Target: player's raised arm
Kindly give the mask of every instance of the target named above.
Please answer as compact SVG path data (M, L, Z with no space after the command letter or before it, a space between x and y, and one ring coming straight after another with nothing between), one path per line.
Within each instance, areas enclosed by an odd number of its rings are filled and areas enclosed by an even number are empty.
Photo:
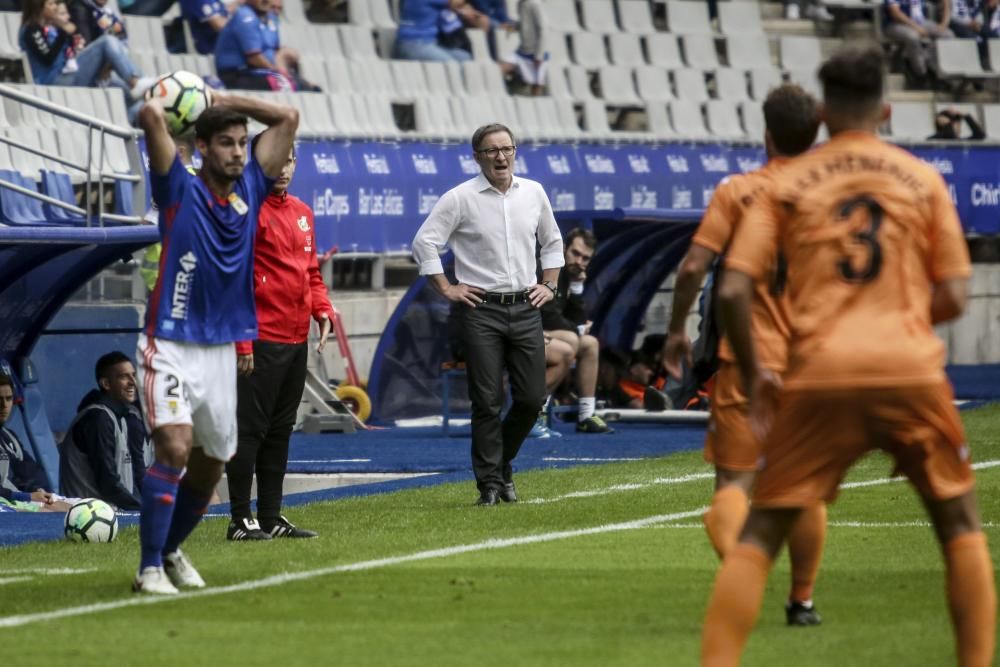
M145 134L150 169L160 175L167 175L177 155L177 147L169 132L165 111L159 99L151 99L144 104L139 113L138 121Z
M215 91L213 95L213 106L223 106L246 115L267 126L266 130L259 135L255 141L254 156L266 177L277 179L286 163L293 144L299 121L298 111L291 106L243 96Z

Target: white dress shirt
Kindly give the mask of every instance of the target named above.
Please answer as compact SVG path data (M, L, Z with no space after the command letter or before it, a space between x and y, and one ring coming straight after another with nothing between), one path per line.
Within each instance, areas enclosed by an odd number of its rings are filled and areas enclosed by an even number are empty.
M561 268L564 264L563 242L547 196L542 186L533 180L515 177L506 194L497 190L481 174L444 193L416 234L412 245L414 256L419 265L420 275L432 275L445 273L439 256L447 244L454 252L456 277L459 282L491 292L513 292L524 291L537 284L536 243L540 246L541 269Z

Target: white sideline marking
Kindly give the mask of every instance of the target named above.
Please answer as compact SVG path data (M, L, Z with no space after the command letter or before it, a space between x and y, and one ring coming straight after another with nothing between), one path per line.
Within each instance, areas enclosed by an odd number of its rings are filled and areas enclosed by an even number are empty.
M83 574L97 571L97 568L24 568L20 569L12 569L0 570L0 576L7 575L20 575L24 574L29 575L62 575Z
M696 510L654 516L614 524L503 539L492 539L477 543L417 552L410 554L292 573L285 573L264 578L216 588L210 588L167 596L135 596L112 601L51 611L0 618L0 628L18 627L40 622L113 610L133 606L158 604L165 602L248 591L283 585L290 582L301 581L338 573L371 570L411 562L449 557L462 554L559 540L617 531L635 530L660 523L700 516L707 508L703 507Z
M715 473L707 472L686 474L678 477L658 478L646 483L621 484L588 491L573 492L551 498L539 498L523 500L520 504L541 504L561 501L566 499L585 498L594 497L622 491L638 490L659 485L669 485L705 479L714 479Z
M630 462L643 460L642 458L634 457L625 457L615 458L611 457L607 458L593 457L543 457L542 461L555 462Z
M30 576L16 576L14 577L0 578L0 585L4 585L14 583L33 580L34 577Z

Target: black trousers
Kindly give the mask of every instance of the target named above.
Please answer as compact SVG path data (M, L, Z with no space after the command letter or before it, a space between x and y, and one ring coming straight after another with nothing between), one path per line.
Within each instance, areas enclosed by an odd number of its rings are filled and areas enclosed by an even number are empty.
M527 303L508 305L484 303L474 308L461 306L461 333L465 350L469 394L472 406L472 464L478 487L481 492L491 487L498 488L513 478L511 464L536 420L545 398L545 351L540 312ZM503 372L506 367L511 386L512 406L502 422L500 416L504 401Z
M264 523L271 523L278 519L281 508L283 480L287 466L289 441L304 388L307 369L308 343L290 344L256 341L253 345L254 371L250 376L238 376L237 393L238 446L236 454L226 465L232 517L236 519L251 518L250 500L253 478L256 471L258 491L258 518Z

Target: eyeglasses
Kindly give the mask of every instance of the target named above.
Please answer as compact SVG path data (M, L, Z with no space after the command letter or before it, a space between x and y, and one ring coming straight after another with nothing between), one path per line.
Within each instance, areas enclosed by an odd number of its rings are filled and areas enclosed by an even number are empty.
M486 155L490 158L496 158L499 153L502 153L505 157L509 157L513 155L516 149L516 146L507 145L509 146L487 148L487 149L478 150L477 153Z

